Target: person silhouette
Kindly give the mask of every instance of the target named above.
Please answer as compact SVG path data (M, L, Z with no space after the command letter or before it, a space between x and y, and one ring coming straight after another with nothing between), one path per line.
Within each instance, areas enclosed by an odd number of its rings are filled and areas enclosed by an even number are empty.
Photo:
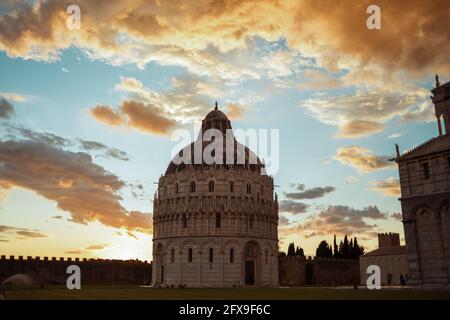
M402 287L406 285L405 279L402 273L400 276L400 283Z

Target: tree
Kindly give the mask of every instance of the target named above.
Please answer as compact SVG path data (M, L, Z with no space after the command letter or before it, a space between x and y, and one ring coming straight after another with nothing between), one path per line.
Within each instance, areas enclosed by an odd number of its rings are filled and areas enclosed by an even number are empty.
M336 240L336 235L334 235L333 249L334 253L334 257L337 258L339 257L339 252Z
M295 253L296 256L304 257L305 256L304 254L304 250L300 247L297 246Z
M360 256L364 254L364 247L359 245L357 242L357 238L355 237L353 242L353 246L354 258L356 259Z
M294 256L295 254L295 246L294 242L293 242L289 244L288 249L287 256Z
M343 258L347 259L350 258L350 248L348 240L347 235L345 235L344 240L342 247L342 251L341 253Z
M333 255L332 249L330 245L324 240L320 242L318 247L316 250L316 257L332 257Z

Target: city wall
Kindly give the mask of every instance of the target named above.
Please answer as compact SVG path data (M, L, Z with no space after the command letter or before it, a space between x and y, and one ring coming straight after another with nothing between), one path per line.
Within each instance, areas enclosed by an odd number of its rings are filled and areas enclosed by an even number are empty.
M81 285L113 285L136 284L150 284L151 280L151 263L146 261L132 260L87 259L72 258L40 257L7 256L3 255L0 258L0 283L6 279L16 274L28 274L36 285L61 284L65 284L67 279L71 275L66 273L68 265L78 265L81 270Z

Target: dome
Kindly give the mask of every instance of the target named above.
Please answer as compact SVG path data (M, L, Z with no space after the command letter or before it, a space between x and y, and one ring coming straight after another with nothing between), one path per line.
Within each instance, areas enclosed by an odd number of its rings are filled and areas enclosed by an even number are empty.
M206 116L204 120L211 120L215 119L220 120L224 120L229 121L226 115L221 111L215 108L215 109L209 112Z
M190 144L178 152L178 154L181 158L187 151L191 156L190 163L178 163L173 160L170 162L165 174L170 174L178 172L185 169L189 166L200 168L204 166L210 166L210 164L205 163L203 157L202 157L201 161L194 161L194 152L196 144L201 144L202 156L206 147L214 141L202 141L202 138L205 132L210 129L217 129L223 134L223 153L222 162L211 164L213 165L223 166L227 168L232 167L239 167L246 168L253 171L257 171L261 172L264 167L264 165L256 155L247 147L238 142L233 135L231 123L225 114L219 110L216 102L216 105L214 109L208 113L202 121L202 127L196 141ZM233 151L233 160L232 164L227 164L227 154L231 153ZM226 145L227 138L231 133L233 141L232 147Z

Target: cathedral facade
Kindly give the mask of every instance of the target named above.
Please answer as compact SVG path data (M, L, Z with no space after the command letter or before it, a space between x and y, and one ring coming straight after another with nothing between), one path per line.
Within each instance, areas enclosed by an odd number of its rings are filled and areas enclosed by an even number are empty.
M278 204L272 177L265 174L264 165L250 150L239 143L234 138L230 122L224 113L217 109L217 105L215 109L208 113L202 122L202 127L197 140L179 152L179 156L188 155L187 159L193 161L171 161L164 175L160 177L154 200L153 231L153 261L152 286L159 287L277 287L279 282L278 260L277 256L278 248ZM202 153L211 142L202 139L210 128L231 139L233 145L224 145L223 155L214 154L214 159L224 159L208 164L202 159L197 162L198 148ZM224 160L232 158L232 163Z
M398 146L395 160L398 164L399 170L401 193L402 220L404 228L406 247L406 254L408 262L408 285L422 287L450 289L450 82L441 85L436 75L436 87L432 90L433 96L431 97L434 104L438 127L438 136L433 138L401 155Z

